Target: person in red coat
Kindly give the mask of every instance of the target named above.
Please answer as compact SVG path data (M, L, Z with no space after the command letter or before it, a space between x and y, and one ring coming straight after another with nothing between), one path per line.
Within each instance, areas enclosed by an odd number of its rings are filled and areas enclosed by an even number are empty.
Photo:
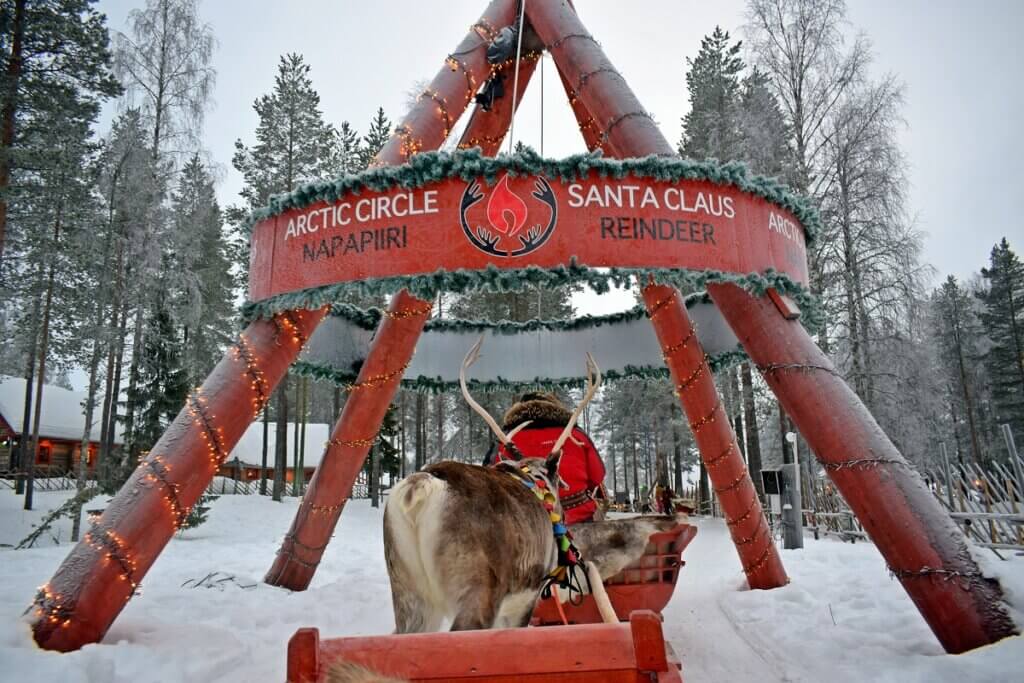
M571 524L593 520L597 507L595 497L602 485L605 475L605 468L591 439L581 428L575 426L565 443L559 466L559 475L569 487L559 489L560 502L564 511L566 523ZM569 421L571 414L552 393L529 392L508 410L503 419L503 429L508 432L524 422L530 421L529 425L513 436L512 441L524 457L546 457ZM510 456L503 446L499 446L495 456L497 460L509 460Z

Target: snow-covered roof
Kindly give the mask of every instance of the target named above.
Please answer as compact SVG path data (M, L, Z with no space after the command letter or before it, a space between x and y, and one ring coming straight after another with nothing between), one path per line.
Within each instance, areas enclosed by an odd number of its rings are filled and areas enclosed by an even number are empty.
M44 385L40 418L40 438L47 438L77 441L82 439L85 422L84 404L86 397L85 392L72 391L53 385ZM15 434L19 436L22 430L26 383L24 378L0 376L0 414ZM90 433L90 440L96 442L100 440L101 429L100 424L102 409L98 406L94 410L92 427ZM114 444L123 444L123 426L118 424L115 431ZM35 391L33 386L33 403Z
M252 422L226 461L230 463L237 459L243 464L256 467L260 467L262 456L263 432L263 421ZM306 428L304 462L304 467L315 467L319 464L329 437L329 425L322 423L307 423ZM276 441L276 423L270 422L268 426L267 446L268 460L268 468L273 466ZM292 467L295 451L295 423L287 423L287 464Z

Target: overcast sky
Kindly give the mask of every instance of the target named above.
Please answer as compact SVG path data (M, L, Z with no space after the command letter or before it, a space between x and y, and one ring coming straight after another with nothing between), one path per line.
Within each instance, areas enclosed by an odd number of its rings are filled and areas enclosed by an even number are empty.
M907 85L903 147L910 165L910 211L926 236L924 257L943 275L951 273L963 278L986 264L991 245L1006 235L1019 253L1024 250L1024 221L1011 207L1021 192L1019 162L1024 156L1024 87L1024 53L1019 35L1024 19L1023 0L936 1L849 0L849 19L874 43L874 73L894 72ZM205 147L223 169L219 195L223 204L236 203L242 179L229 165L236 138L251 144L257 120L251 103L271 90L280 54L302 52L310 66L326 120L336 124L348 120L362 133L378 105L394 120L401 116L414 83L431 78L487 4L487 0L291 0L206 0L201 7L202 17L213 26L220 45L213 61L219 78L203 135ZM575 0L582 19L674 145L680 137L680 118L686 113L685 58L695 56L702 38L718 24L738 37L743 20L744 1L691 2L680 0ZM543 110L545 155L558 157L585 149L549 60L545 67ZM541 150L541 87L536 74L515 122L516 138ZM127 13L145 0L100 0L112 30L126 30Z

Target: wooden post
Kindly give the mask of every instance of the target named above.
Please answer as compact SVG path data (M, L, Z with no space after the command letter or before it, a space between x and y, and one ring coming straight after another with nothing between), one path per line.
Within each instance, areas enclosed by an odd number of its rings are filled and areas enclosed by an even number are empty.
M1012 431L1009 424L1005 423L1001 425L1001 430L1006 444L1009 457L1017 483L1017 491L1024 491L1024 472L1022 472L1022 465L1016 448Z
M675 288L651 284L643 289L643 296L649 317L656 333L696 442L727 521L729 529L751 588L762 589L778 587L786 584L788 580L755 489L743 461L736 437L715 386L707 359L682 300L682 296Z
M379 166L404 164L416 152L439 149L451 132L457 120L473 100L477 90L483 85L490 73L490 66L486 59L486 49L501 27L511 25L516 15L517 0L492 0L480 19L456 48L419 99L382 149L372 165Z
M674 151L629 87L624 78L614 67L579 19L568 0L539 0L525 3L527 18L551 54L567 88L583 106L574 109L589 146L595 142L618 156L675 155ZM581 112L586 112L588 119L581 118Z
M953 487L947 450L944 441L940 445L940 449L943 461L944 475L946 480L947 490L947 500L950 511L954 510L953 491Z
M180 525L267 399L323 316L325 310L289 312L251 323L210 374L203 386L193 391L183 409L107 507L93 528L83 536L48 583L41 587L32 606L34 638L42 648L67 652L100 640Z
M849 505L946 650L957 654L1017 633L1003 605L1004 598L998 583L984 577L968 550L964 536L928 491L918 473L906 462L857 397L797 320L785 318L769 297L757 297L733 284L709 284L708 292Z
M357 380L349 389L351 394L333 431L320 464L315 471L292 525L265 580L269 584L300 591L307 588L346 503L400 382L431 309L431 303L412 296L403 290L395 296L379 327Z
M783 489L781 498L784 541L784 549L798 549L803 548L802 499L801 482L797 452L797 441L795 432L788 432L784 435L783 444L783 464L781 471L783 482Z

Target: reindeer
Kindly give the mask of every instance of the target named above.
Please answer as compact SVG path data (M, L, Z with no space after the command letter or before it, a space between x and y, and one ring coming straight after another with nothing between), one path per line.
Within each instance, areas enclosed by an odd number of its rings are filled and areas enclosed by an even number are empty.
M601 373L591 354L587 354L587 390L547 458L521 458L513 462L504 461L491 468L449 461L432 464L398 484L389 496L384 515L385 556L391 585L397 633L438 631L445 617L452 619L452 631L527 626L542 586L558 567L559 551L555 533L563 514L557 498L560 451L583 409L600 387ZM676 526L674 518L644 518L630 527L615 524L604 531L587 534L587 545L607 553L610 562L602 569L600 557L590 557L585 570L605 621L617 621L600 579L613 575L642 553L650 534ZM478 359L482 338L467 353L460 371L460 387L469 406L480 415L509 453L518 454L512 438L525 423L505 434L496 421L470 396L465 379L466 370Z

